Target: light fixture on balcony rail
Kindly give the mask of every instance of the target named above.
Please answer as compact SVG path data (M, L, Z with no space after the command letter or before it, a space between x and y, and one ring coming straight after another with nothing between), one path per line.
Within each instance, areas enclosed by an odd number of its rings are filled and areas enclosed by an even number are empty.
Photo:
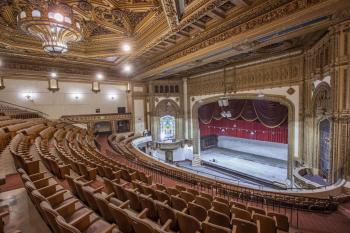
M257 95L258 98L263 98L265 96L263 92L261 90Z
M25 8L18 13L17 19L19 28L26 33L42 41L42 46L45 52L55 55L65 53L68 49L68 44L71 43L80 41L83 36L80 24L74 15L71 7L67 4L61 3L57 0L38 0L36 1L31 1L31 4L27 4Z
M4 89L5 87L4 81L3 77L0 77L0 90Z
M92 91L95 93L97 93L101 91L100 87L100 83L97 81L93 81L92 84Z

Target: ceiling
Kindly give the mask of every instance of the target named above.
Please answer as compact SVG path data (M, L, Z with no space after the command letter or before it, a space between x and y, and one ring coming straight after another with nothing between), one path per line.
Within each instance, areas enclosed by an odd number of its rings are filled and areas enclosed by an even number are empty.
M80 42L69 45L69 51L64 55L53 57L42 51L41 42L21 32L18 27L16 18L21 9L29 4L40 4L40 0L1 0L0 5L0 55L9 71L18 69L40 71L49 71L53 69L66 74L75 74L78 78L83 76L87 78L96 72L104 72L109 80L123 80L127 79L144 80L158 78L182 77L222 67L229 64L259 58L283 51L302 49L320 37L330 25L342 20L350 15L341 13L349 9L350 2L346 0L60 0L72 7L74 13L81 23L83 29L84 39ZM121 72L122 65L127 63L133 66L133 73L129 75ZM121 46L124 41L132 45L132 53L123 52Z

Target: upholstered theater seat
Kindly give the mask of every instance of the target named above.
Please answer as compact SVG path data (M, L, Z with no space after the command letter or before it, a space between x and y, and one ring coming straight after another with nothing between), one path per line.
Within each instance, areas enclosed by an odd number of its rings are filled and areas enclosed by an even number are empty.
M274 218L276 222L277 226L278 229L282 231L289 232L289 221L287 216L283 214L273 212L269 212L268 215L269 216Z
M252 222L246 220L234 218L232 220L232 224L233 228L232 229L232 233L258 233L258 229L256 224Z
M225 214L214 210L209 210L208 213L208 218L209 216L208 222L214 224L224 227L229 228L231 228L230 218Z
M188 211L191 216L195 217L198 221L202 222L203 221L207 218L207 210L203 207L197 204L190 202L188 204Z
M177 216L179 227L181 233L200 233L201 231L201 223L194 217L189 215L182 212L177 212Z
M210 223L206 221L202 223L202 233L231 233L231 229L220 226Z
M109 208L114 220L116 223L119 229L122 233L133 233L134 231L132 227L132 224L127 212L123 209L128 208L128 201L119 206L114 205L116 204L109 203Z
M168 205L158 201L155 201L155 203L157 211L159 218L160 223L163 225L170 219L171 220L170 229L174 231L178 231L178 223L176 213L178 212L172 208Z
M276 233L277 231L277 225L275 219L272 217L271 217L264 215L258 214L254 214L252 217L253 219L256 223L258 227L258 232L261 233Z
M56 217L57 224L59 229L61 233L113 233L117 233L118 231L115 225L114 224L110 224L102 220L96 215L92 213L87 213L83 215L71 222L67 223L63 217L59 216Z
M208 199L202 196L196 196L195 199L195 203L201 206L207 210L211 209L212 205L212 202Z
M87 213L92 213L92 211L84 207L84 205L80 203L77 199L75 199L60 207L55 209L53 209L49 202L44 201L40 203L40 206L51 228L52 230L53 228L54 233L60 233L60 231L57 224L56 219L57 216L62 216L65 220L67 222L71 222L75 220L81 216Z
M238 208L233 206L232 208L231 206L231 210L232 218L237 218L249 221L251 221L251 213L244 209Z

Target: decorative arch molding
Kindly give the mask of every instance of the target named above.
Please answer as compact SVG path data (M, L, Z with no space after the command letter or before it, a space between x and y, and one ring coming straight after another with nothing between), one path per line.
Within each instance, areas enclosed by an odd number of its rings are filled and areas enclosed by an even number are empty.
M288 164L287 175L289 179L292 179L292 175L294 164L295 143L299 143L295 141L295 107L293 103L288 99L284 96L278 95L266 95L262 98L258 98L256 94L228 94L226 95L219 95L196 101L192 107L192 128L191 133L193 144L193 153L194 161L198 156L200 159L200 139L198 115L198 109L203 105L214 102L218 101L221 97L226 97L229 99L245 99L264 100L278 102L288 108Z
M167 115L171 115L175 117L180 116L181 114L180 106L173 100L171 99L162 99L156 106L156 107L154 115L160 117Z
M155 110L153 114L152 115L153 120L151 121L153 122L152 127L152 132L155 132L153 136L153 141L159 141L160 139L160 118L167 115L174 116L175 118L176 125L175 136L176 139L180 139L183 138L183 129L182 125L183 119L183 110L181 110L180 106L174 100L170 99L163 99L155 106Z
M331 86L326 82L321 82L314 91L314 94L312 99L313 113L314 117L311 119L314 119L313 125L313 129L315 137L313 141L313 146L314 150L313 157L313 167L317 168L316 173L319 173L321 168L321 152L322 154L321 146L325 146L321 144L321 136L322 135L321 128L321 122L328 120L330 124L330 130L329 128L330 133L329 144L329 153L330 169L328 173L327 180L330 182L334 182L334 160L332 150L332 130L333 126L332 113L333 108L332 103L332 93Z

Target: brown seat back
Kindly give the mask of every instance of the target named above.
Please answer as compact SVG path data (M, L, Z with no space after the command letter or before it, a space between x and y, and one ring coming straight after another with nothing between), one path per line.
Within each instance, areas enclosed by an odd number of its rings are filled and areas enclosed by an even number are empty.
M131 209L136 210L134 211L140 212L142 210L141 203L140 203L138 194L134 191L132 190L125 189L125 191L127 198L130 202L130 205Z
M175 196L172 195L171 198L171 206L175 209L179 211L183 211L183 209L187 208L187 202L183 199L179 197Z
M181 185L178 185L178 183L175 187L179 192L186 191L186 187L185 187Z
M173 196L177 195L180 195L180 191L174 188L170 187L167 188L167 193L171 195L175 195Z
M243 219L249 221L251 221L251 213L244 209L238 208L233 206L232 208L231 206L231 209L232 217L235 218Z
M60 233L60 231L57 224L56 219L57 216L59 216L59 213L58 213L53 209L49 203L50 202L42 201L40 204L40 206L42 210L45 215L46 218L49 225L54 232L55 233Z
M155 232L152 226L141 219L137 217L132 217L134 218L131 218L132 227L133 227L135 233L155 233Z
M205 221L205 222L202 223L202 232L205 233L231 233L231 229L216 225Z
M221 213L214 210L210 210L208 211L209 221L207 222L214 224L224 227L231 228L230 219L226 214Z
M238 208L240 208L246 210L247 208L247 206L245 204L234 201L232 201L231 204L231 206Z
M229 200L226 199L221 197L216 196L214 199L216 201L223 203L227 205L229 205Z
M207 210L201 206L197 204L190 202L189 201L188 206L189 214L194 217L199 221L201 222L205 220L207 216Z
M69 224L68 224L62 216L57 216L56 219L57 225L60 231L60 233L81 233L80 230Z
M118 199L124 202L125 200L126 202L127 198L124 187L121 184L113 183L114 192L115 192Z
M216 201L216 200L212 202L212 205L214 210L224 214L228 216L229 218L230 216L230 207L226 204L222 202Z
M200 233L201 231L201 225L199 221L194 217L186 214L182 212L177 212L177 215L179 227L181 233Z
M252 222L246 220L234 218L232 220L233 229L234 227L235 231L235 232L233 230L233 233L256 233L258 232L258 229L256 224Z
M121 232L126 233L133 233L134 231L131 224L130 220L127 213L121 208L111 203L109 203L108 206L113 217Z
M114 193L113 182L113 181L105 177L103 177L105 189L105 192L108 194Z
M288 216L278 213L271 212L267 214L269 215L267 216L273 217L276 221L277 225L277 228L283 231L289 232L289 223Z
M163 191L155 190L155 194L157 198L157 200L162 202L167 201L167 203L171 204L170 203L170 197L168 193L167 195L167 193Z
M84 195L85 199L90 207L90 208L96 212L100 211L99 210L99 208L98 208L96 200L94 196L94 191L95 189L90 186L85 186L82 188Z
M259 233L275 233L277 232L277 228L276 223L274 218L264 215L258 214L254 214L252 217L253 219L256 223L257 224L259 229Z
M193 194L186 191L181 191L180 196L180 197L186 201L187 202L192 202L195 198L195 196Z
M191 188L187 188L187 192L188 192L194 195L194 196L198 196L199 195L199 191L196 190Z
M200 192L200 196L204 197L210 200L211 201L213 201L213 196L210 194L204 192Z
M108 206L109 202L105 199L101 193L97 193L93 195L96 201L96 203L98 207L99 211L105 220L109 221L109 222L113 221L113 217Z
M248 205L247 210L253 214L253 212L258 214L265 215L266 215L266 213L265 209L260 208L251 206L249 206Z
M153 220L157 222L158 216L155 206L154 200L142 194L139 195L139 200L141 204L142 209L143 209L147 208L148 210L146 214L148 218Z
M172 220L170 227L171 230L176 231L178 230L178 223L175 210L173 209L169 206L161 202L157 201L155 201L155 204L156 208L159 218L160 222L162 225L165 224L168 219Z
M207 210L211 209L212 205L211 201L208 199L204 197L200 196L196 196L195 199L195 203L202 206L203 207Z

